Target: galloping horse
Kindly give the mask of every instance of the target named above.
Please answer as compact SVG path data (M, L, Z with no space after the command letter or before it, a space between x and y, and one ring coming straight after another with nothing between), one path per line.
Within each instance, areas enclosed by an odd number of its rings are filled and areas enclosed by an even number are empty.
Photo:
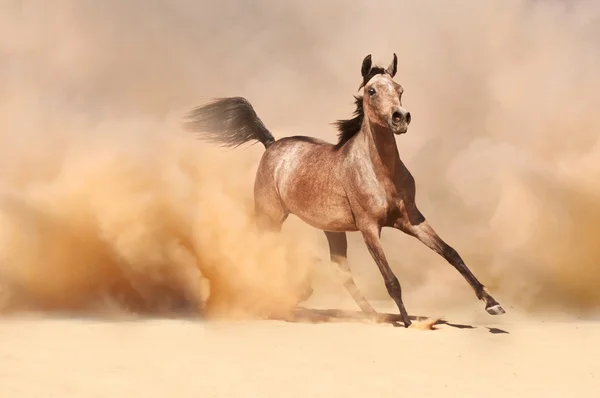
M287 137L276 140L257 115L249 101L241 97L220 98L190 111L185 125L202 139L225 146L235 147L253 140L259 141L266 149L258 166L254 188L255 208L259 227L279 231L289 214L293 214L313 227L324 231L329 244L331 261L337 263L345 276L344 285L362 311L376 317L377 313L359 291L352 277L347 260L347 245L346 232L359 231L382 275L388 292L397 305L405 327L411 326L411 322L402 300L401 286L389 265L380 242L382 227L392 227L414 237L443 257L463 276L473 289L478 299L485 301L485 310L492 315L504 314L504 310L469 269L457 252L440 238L419 210L415 200L415 180L400 158L394 135L406 134L412 116L402 105L403 87L393 80L397 70L397 57L394 53L392 63L386 68L372 64L371 55L364 57L361 67L363 96L355 96L356 109L352 118L335 122L339 131L336 145L312 137L302 136Z

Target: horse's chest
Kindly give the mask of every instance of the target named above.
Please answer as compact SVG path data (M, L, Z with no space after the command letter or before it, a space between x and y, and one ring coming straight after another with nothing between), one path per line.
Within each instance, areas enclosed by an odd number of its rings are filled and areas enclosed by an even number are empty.
M368 214L372 218L382 221L386 219L395 202L394 198L396 197L395 188L392 181L384 177L378 176L374 169L370 167L364 167L357 170L354 188L357 204L361 210Z

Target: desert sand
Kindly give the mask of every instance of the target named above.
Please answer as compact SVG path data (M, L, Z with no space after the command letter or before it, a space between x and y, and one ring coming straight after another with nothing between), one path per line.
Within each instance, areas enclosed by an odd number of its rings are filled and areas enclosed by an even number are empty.
M600 150L598 114L600 7L593 1L512 0L500 2L470 0L374 1L157 1L2 0L0 10L0 397L304 397L596 397L600 386L600 209ZM363 58L371 53L376 64L387 65L398 54L398 82L404 87L403 106L413 114L409 133L397 138L400 155L417 180L417 204L439 235L458 251L466 263L508 312L500 317L489 316L460 275L445 260L402 232L386 229L381 239L388 261L401 282L408 313L437 322L433 330L370 323L357 318L356 308L325 265L328 254L324 235L290 217L281 235L256 234L252 213L254 172L264 150L258 145L226 151L203 143L181 130L182 115L212 97L240 95L249 99L273 136L308 135L334 142L337 134L331 123L351 116ZM349 262L359 287L380 311L396 314L381 277L358 233L349 235ZM288 312L311 280L316 291L294 321L260 319L267 314ZM176 315L184 303L194 316ZM198 316L204 308L211 318Z
M499 397L532 397L587 396L598 388L600 346L596 343L600 328L599 322L533 320L513 312L497 322L466 323L469 314L451 316L453 326L441 324L436 331L423 331L385 325L345 322L310 324L269 321L210 322L176 319L106 321L83 319L3 319L0 324L0 395L4 397L163 397L167 396L188 397L392 397L407 394L414 396Z

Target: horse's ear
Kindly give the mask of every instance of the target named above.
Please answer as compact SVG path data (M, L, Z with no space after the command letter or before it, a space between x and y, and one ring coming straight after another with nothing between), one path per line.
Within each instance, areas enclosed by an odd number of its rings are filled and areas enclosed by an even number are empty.
M386 71L392 78L396 75L397 71L397 56L394 52L393 56L393 60L386 70Z
M361 72L361 73L364 79L367 76L371 69L372 64L371 53L364 58L364 59L362 63Z

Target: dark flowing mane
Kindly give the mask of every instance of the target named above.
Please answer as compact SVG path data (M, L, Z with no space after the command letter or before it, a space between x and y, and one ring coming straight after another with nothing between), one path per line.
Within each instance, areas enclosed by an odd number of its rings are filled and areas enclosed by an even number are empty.
M354 96L355 100L355 104L356 108L351 119L339 120L333 123L337 127L338 131L338 142L336 147L342 147L346 142L360 131L364 119L363 98L362 96Z
M334 123L338 130L338 142L336 145L338 148L342 146L355 135L360 131L364 118L364 111L363 107L362 96L354 96L356 108L351 119L339 120ZM359 91L370 80L376 75L388 73L382 66L373 66L365 76L359 88Z

